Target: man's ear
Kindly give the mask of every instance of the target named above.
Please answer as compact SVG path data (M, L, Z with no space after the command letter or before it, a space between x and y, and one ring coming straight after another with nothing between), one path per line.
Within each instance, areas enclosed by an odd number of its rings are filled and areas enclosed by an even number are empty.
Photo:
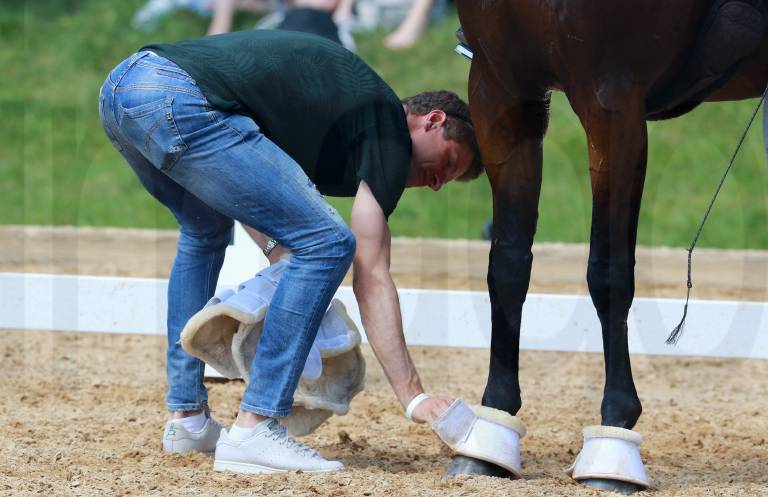
M426 115L427 130L435 127L441 127L445 122L447 118L445 112L439 109L435 109L431 111Z

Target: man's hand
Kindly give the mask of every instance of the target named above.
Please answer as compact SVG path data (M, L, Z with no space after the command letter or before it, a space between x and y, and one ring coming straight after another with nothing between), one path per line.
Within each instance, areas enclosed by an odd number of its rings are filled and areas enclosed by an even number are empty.
M452 405L455 400L454 398L445 396L440 396L436 397L430 397L419 404L413 412L412 417L413 421L420 424L427 423L431 425L440 415Z

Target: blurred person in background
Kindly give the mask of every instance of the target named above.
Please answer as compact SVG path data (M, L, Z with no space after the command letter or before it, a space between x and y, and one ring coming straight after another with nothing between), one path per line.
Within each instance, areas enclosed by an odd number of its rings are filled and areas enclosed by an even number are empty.
M385 2L378 0L150 0L133 18L133 27L146 30L154 29L159 19L178 8L184 8L212 18L207 34L212 35L231 32L236 12L243 10L265 15L255 27L269 29L273 28L317 34L337 42L354 51L356 46L350 31L355 27L364 31L392 25L392 18L398 19L396 28L384 39L384 45L391 49L403 49L413 47L425 32L430 20L441 15L446 0L405 0ZM359 18L362 11L366 12L364 21Z
M271 28L315 34L331 40L343 45L351 51L355 51L355 43L352 36L343 24L338 26L333 16L341 0L284 0L273 2L274 10L257 24L257 28ZM240 7L242 0L214 0L212 21L208 30L208 35L222 34L231 31L234 17L236 12Z
M411 5L395 30L390 33L384 40L384 45L391 49L403 49L413 47L425 32L434 8L437 6L435 0L404 0L400 2L381 2L377 0L340 0L339 5L336 10L335 17L340 25L348 24L355 17L354 10L362 5L367 3L369 7L377 5L382 8L389 7L396 8L410 1ZM388 24L387 19L367 20L369 24L364 28L369 29ZM374 21L376 25L369 25ZM442 7L442 1L439 6Z
M433 6L434 0L413 0L413 3L406 16L397 29L388 35L384 42L387 47L393 49L399 49L408 48L415 45L426 30L431 10Z
M231 32L234 18L236 11L245 10L261 14L268 14L280 8L281 1L277 0L209 0L212 10L212 19L207 32L208 35L212 35Z
M207 31L208 36L231 32L235 16L238 11L246 11L264 16L255 27L263 29L278 29L316 34L341 44L351 51L355 51L355 42L345 24L338 25L332 16L339 5L340 0L150 0L135 14L132 23L135 28L148 31L156 28L158 21L178 9L192 10L200 15L212 18Z
M235 10L245 10L259 14L267 14L275 10L278 6L279 0L234 0L222 2L215 0L149 0L133 17L132 24L135 28L147 31L155 29L159 20L179 9L190 10L206 17L213 15L218 18L218 23L226 25L230 9L233 16ZM229 20L231 26L231 16Z

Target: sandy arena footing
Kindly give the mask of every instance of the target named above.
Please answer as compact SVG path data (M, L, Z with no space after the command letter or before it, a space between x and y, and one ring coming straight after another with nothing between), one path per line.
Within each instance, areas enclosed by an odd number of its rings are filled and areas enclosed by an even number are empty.
M169 455L162 452L165 345L163 337L0 330L0 351L5 377L0 384L0 422L4 436L0 440L0 495L110 496L114 495L201 496L230 495L321 496L459 496L474 495L567 496L609 495L577 485L563 473L580 449L582 426L598 423L603 377L602 355L524 351L520 362L524 405L519 414L530 430L522 450L525 478L517 481L478 477L440 480L451 457L427 427L407 422L369 348L365 348L368 370L366 390L353 401L350 415L333 418L304 440L347 465L346 471L322 475L296 474L249 476L212 472L212 460L200 455ZM636 428L645 438L642 451L657 496L768 496L768 404L765 399L768 361L634 356L633 369L644 412ZM0 270L163 277L174 251L175 233L161 231L4 228L1 243ZM397 240L394 248L393 269L401 286L483 289L488 243ZM412 352L428 392L459 396L472 403L480 400L487 373L488 351L417 347ZM699 286L708 288L697 297L764 300L767 255L761 252L708 251L697 265ZM532 291L583 293L585 247L548 245L537 248ZM639 294L679 297L684 289L684 250L641 249L638 256ZM218 420L232 422L244 384L236 382L209 382L210 401Z

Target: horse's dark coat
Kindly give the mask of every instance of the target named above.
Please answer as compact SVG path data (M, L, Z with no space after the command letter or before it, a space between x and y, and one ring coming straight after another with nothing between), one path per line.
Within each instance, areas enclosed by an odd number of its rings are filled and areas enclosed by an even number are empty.
M765 38L768 21L768 14L764 0L718 0L709 12L688 57L688 61L671 84L647 99L646 103L648 120L657 120L673 118L686 113L695 108L716 90L724 86L738 70L741 62L756 51Z
M601 424L632 429L643 411L632 378L627 335L627 317L634 295L634 271L637 224L646 171L648 102L655 103L653 118L679 113L703 100L743 99L761 95L768 81L768 43L763 0L460 0L456 2L466 39L473 52L468 88L471 111L493 195L493 226L488 278L492 315L492 331L489 373L482 404L516 414L521 406L518 367L521 309L528 289L542 175L543 139L547 127L549 92L563 90L586 132L593 200L590 252L587 273L588 287L602 327L606 376L601 407ZM711 14L713 4L719 14Z

